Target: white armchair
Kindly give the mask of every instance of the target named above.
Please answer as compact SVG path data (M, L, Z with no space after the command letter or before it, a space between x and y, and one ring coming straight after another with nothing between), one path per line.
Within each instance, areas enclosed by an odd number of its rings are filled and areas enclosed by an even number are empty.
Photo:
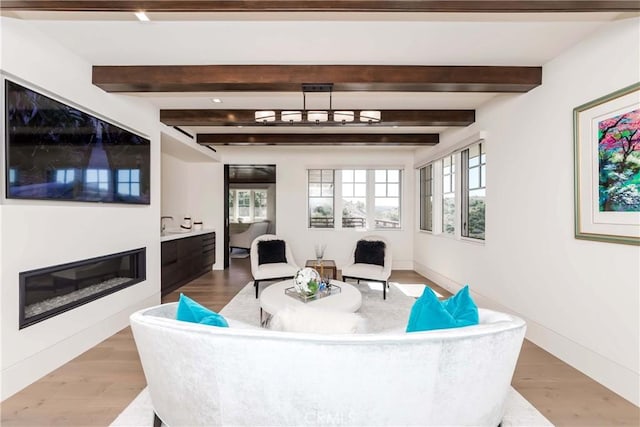
M379 236L367 236L360 239L369 242L384 242L384 258L383 265L373 264L362 262L356 262L356 252L358 244L355 245L349 261L342 269L342 277L344 281L350 279L361 280L367 280L375 282L379 282L383 284L383 299L386 299L386 294L388 286L388 280L391 274L392 262L392 253L386 240Z
M267 260L270 262L261 262L258 245L261 241L282 240L278 236L271 234L264 234L255 238L251 245L250 255L251 261L251 269L254 280L254 285L256 293L256 298L258 298L259 292L259 283L265 281L282 280L288 278L293 278L299 269L291 250L290 245L285 242L285 252L286 258L285 262L273 262L273 260Z
M229 241L229 249L236 248L249 250L254 239L259 236L266 234L270 223L266 221L252 223L245 231L238 233L230 234Z

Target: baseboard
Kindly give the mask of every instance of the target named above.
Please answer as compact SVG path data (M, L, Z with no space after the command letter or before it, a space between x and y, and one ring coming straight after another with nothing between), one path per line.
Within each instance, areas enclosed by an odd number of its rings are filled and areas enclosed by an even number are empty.
M596 352L562 335L547 327L528 318L522 314L514 311L492 299L471 291L472 296L479 306L516 315L524 319L527 324L526 338L532 342L609 389L637 406L640 406L640 392L638 388L640 381L640 374ZM414 262L414 270L454 294L463 287L463 285L419 263Z
M159 304L160 297L158 293L125 308L100 322L64 339L45 349L24 359L17 363L4 369L1 376L1 400L3 401L43 377L116 333L129 325L129 315L135 311L147 307Z
M402 261L393 261L393 264L392 269L395 270L414 270L414 265L413 261L404 261L400 260Z

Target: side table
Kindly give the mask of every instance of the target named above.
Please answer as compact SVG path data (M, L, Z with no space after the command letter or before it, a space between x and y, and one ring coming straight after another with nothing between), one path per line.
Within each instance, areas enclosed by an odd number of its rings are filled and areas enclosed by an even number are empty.
M304 267L310 267L315 269L322 274L321 269L325 273L330 272L333 280L337 279L337 268L334 260L328 260L324 259L319 264L318 261L314 259L315 260L307 260Z

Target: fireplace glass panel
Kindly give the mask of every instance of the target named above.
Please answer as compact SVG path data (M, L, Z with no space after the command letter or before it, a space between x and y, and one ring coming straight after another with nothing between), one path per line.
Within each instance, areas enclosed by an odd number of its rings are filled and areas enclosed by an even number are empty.
M146 276L145 248L119 253L61 265L34 270L20 273L20 329L25 327L145 280Z

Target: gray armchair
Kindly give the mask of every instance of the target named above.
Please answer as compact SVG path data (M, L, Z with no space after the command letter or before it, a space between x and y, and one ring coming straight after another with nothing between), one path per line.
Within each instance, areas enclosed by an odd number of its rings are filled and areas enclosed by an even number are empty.
M253 240L257 237L266 234L269 226L269 221L263 221L261 222L257 222L250 224L249 228L242 232L233 234L230 234L230 241L229 245L230 249L235 248L250 250Z

